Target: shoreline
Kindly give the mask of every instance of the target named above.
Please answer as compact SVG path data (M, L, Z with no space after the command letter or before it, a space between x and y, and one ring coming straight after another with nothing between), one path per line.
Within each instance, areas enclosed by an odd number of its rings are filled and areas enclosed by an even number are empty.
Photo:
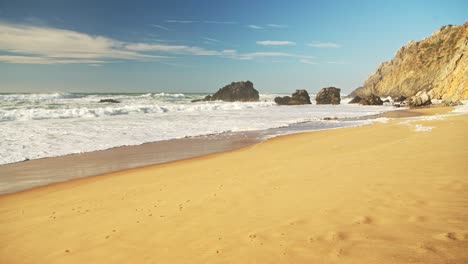
M421 263L464 262L468 260L465 250L468 240L468 216L463 209L468 201L468 180L465 176L468 150L464 134L468 128L468 114L419 119L407 118L390 120L386 123L377 122L373 125L279 136L257 144L235 150L68 181L0 196L0 235L4 238L0 244L0 260L6 262L79 263L91 259L121 264L130 258L140 262L183 263L186 258L193 263L276 262L310 263L405 263L411 261ZM419 125L433 129L421 131L415 129ZM437 110L427 109L424 114L433 114Z
M227 132L221 133L143 143L139 145L120 146L102 150L35 159L0 165L0 174L9 176L0 179L0 195L10 194L56 183L94 176L125 170L144 167L213 154L224 153L263 142L275 137L306 132L352 127L356 125L346 125L334 127L333 123L334 119L324 120L328 127L318 128L313 126L313 122L296 123L290 126L252 131ZM349 118L337 119L337 121L345 121L354 122L372 120L381 117L387 113L408 111L404 109L396 109L379 115L366 116L357 118Z

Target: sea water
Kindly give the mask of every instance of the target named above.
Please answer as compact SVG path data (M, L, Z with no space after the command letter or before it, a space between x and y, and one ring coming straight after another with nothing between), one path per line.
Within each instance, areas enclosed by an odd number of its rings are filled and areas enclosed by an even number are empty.
M348 119L370 116L394 109L390 106L363 106L347 103L346 99L339 105L316 105L312 94L313 105L281 106L274 104L275 94L260 94L260 102L223 102L219 101L191 103L193 99L203 98L206 94L158 93L136 94L88 94L66 93L51 93L47 94L0 94L0 165L27 160L100 150L129 145L138 145L143 143L227 132L261 130L283 127L301 127L305 130L312 130L362 125L369 123L365 118L357 120ZM100 99L113 99L121 103L100 103ZM289 133L293 130L283 129L278 134ZM330 121L323 118L339 119Z

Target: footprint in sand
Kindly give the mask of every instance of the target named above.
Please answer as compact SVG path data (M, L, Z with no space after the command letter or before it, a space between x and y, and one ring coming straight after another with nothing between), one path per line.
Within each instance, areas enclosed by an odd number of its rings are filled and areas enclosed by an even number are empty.
M331 232L327 234L326 239L329 241L344 241L348 239L349 235L343 232L339 232L339 231L337 232Z
M434 246L428 243L422 243L418 245L419 250L423 252L424 253L436 253L439 251Z
M367 216L360 216L356 218L355 217L354 223L357 224L372 224L374 222L372 218Z
M446 233L440 234L436 236L436 238L447 241L467 241L468 239L468 233L446 232L448 233Z
M345 256L346 255L346 251L344 249L340 248L335 248L337 249L333 249L330 253L330 257L335 258L340 258Z
M408 219L409 222L426 222L427 218L426 220L426 217L422 216L410 216Z

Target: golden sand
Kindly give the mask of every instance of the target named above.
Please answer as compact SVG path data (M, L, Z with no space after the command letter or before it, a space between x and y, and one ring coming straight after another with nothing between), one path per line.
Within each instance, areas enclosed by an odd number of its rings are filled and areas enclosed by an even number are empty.
M0 263L361 263L468 263L468 115L434 118L430 120L398 119L363 127L314 132L282 137L232 152L125 171L52 185L14 194L0 196Z

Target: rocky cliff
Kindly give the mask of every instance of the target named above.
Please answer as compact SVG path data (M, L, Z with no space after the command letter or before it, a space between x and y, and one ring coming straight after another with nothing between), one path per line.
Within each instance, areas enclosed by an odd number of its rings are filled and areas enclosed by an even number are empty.
M399 49L392 60L381 64L373 74L365 81L364 86L355 90L352 94L363 97L372 94L380 96L401 96L410 97L423 90L430 91L432 98L445 99L468 99L468 22L460 26L447 25L434 32L432 35L418 42L411 41L407 44Z

